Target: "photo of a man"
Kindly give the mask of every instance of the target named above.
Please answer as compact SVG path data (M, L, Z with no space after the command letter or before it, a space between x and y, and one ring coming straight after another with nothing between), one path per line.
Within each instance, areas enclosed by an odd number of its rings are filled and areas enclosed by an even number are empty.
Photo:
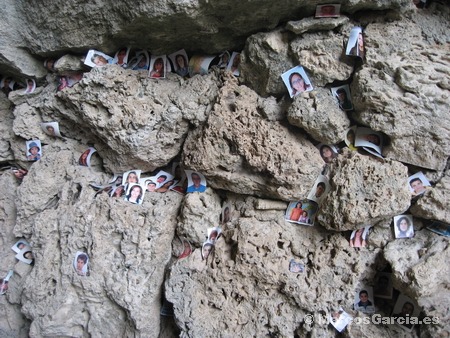
M89 259L87 254L83 252L77 252L74 259L73 264L75 270L78 275L82 276L86 276L88 271L88 263Z
M410 189L412 196L417 196L421 195L425 193L428 187L432 186L431 185L427 178L426 178L422 172L418 172L408 178L409 189Z
M197 192L205 192L206 190L206 180L202 174L190 170L186 170L186 175L188 178L188 184L187 191L188 193Z
M373 299L373 288L364 286L360 290L355 293L355 298L354 309L365 313L371 313L375 312L375 309L373 305L374 304Z

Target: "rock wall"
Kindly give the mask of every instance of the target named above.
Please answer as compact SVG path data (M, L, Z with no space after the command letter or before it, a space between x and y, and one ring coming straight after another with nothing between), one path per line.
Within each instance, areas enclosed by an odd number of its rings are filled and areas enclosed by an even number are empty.
M437 317L438 323L418 325L410 332L396 325L349 323L342 337L446 337L450 335L449 239L426 229L432 220L450 223L448 208L450 137L448 120L450 64L450 7L435 0L426 9L417 9L409 0L387 1L341 1L342 17L335 19L312 19L317 1L281 1L276 7L264 2L239 4L202 2L129 3L55 4L45 9L37 4L9 1L1 15L5 33L0 38L0 74L36 78L38 87L31 95L16 89L7 96L0 92L0 189L1 250L0 279L13 270L6 294L0 297L0 337L284 337L331 337L339 334L326 318L340 307L357 319L367 315L353 309L355 293L364 286L376 286L379 272L391 272L394 291L391 299L375 298L376 313L390 316L399 295L407 295L420 307L420 318ZM149 79L146 73L110 65L85 72L80 83L56 93L58 74L83 70L80 60L90 47L110 52L124 45L150 49L152 53L169 53L184 47L187 51L217 54L224 50L242 50L240 78L213 65L207 75L183 78L171 72L164 80ZM142 206L95 191L90 184L106 184L114 174L138 168L148 177L162 169L170 173L173 163L180 161L184 168L204 173L209 188L203 193L147 192ZM328 176L329 188L312 227L290 223L284 218L288 202L305 199L320 174ZM349 126L370 127L384 135L383 158L347 148L343 141ZM280 75L301 63L315 88L290 99ZM345 56L344 46L354 25L363 26L366 57L361 61ZM392 218L401 214L411 214L414 220L414 238L395 239ZM329 88L349 82L355 110L341 111ZM421 170L432 183L422 196L411 199L407 178ZM33 266L17 260L11 247L19 238L27 239L34 252ZM207 228L221 225L222 233L208 259L202 259L202 244L208 238ZM373 226L363 248L349 247L350 232L368 225ZM72 266L76 252L82 251L89 255L89 275L80 277ZM34 163L26 160L25 140L41 140L42 158ZM340 154L329 164L324 163L317 148L320 143L335 144ZM63 138L49 136L39 127L41 122L58 121ZM57 73L48 73L41 65L44 56L59 56ZM180 259L177 244L179 236L190 243L193 253ZM78 158L89 147L96 148L89 167L78 165ZM14 177L11 164L29 170L23 181ZM230 221L224 222L221 212L225 203L231 210ZM291 260L303 265L303 272L290 272ZM173 305L173 318L159 314L167 310L167 301Z

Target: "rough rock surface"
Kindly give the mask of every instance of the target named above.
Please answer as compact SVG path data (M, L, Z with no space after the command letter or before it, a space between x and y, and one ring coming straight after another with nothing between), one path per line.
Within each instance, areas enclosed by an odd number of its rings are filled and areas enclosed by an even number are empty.
M210 180L212 187L252 195L277 197L281 199L297 199L306 196L320 173L323 163L317 149L301 135L291 131L278 122L268 122L256 110L258 95L245 86L238 86L235 80L229 79L221 89L220 98L209 117L205 126L190 134L184 146L184 162L185 166L204 173ZM302 166L306 161L309 166Z
M0 140L0 157L1 161L11 160L14 158L11 149L11 144L10 140L12 139L14 135L12 129L14 118L11 107L11 103L6 97L3 93L0 93L0 133L2 136Z
M300 35L306 32L311 32L327 30L332 30L348 22L349 20L346 16L341 16L337 18L325 18L319 19L310 17L303 19L299 21L289 21L286 25L286 29L287 29L298 35Z
M383 161L367 156L363 156L356 153L349 153L348 156L338 156L331 165L330 178L331 191L327 196L318 215L319 222L327 229L341 230L352 230L368 225L373 225L382 220L402 213L409 208L411 195L407 186L407 167L398 162L390 160Z

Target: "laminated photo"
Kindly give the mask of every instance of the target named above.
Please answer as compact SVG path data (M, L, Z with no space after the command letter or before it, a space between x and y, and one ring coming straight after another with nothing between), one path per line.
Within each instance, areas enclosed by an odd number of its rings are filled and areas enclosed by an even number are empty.
M186 257L190 255L192 251L192 248L188 240L184 237L182 237L176 236L172 242L172 254L179 259L185 258Z
M44 122L40 124L41 128L47 135L55 137L62 137L60 133L59 127L59 123L57 122Z
M303 92L308 92L313 90L313 87L305 71L302 66L296 66L281 75L283 81L289 93L291 98L298 95Z
M373 288L369 286L364 286L360 288L355 292L354 309L354 310L363 312L364 313L374 313L375 311L373 295Z
M350 33L350 34L346 50L346 55L359 57L359 58L363 59L364 57L364 42L363 38L362 29L361 27L353 27Z
M141 178L140 180L140 184L144 187L147 192L155 192L157 187L156 178L154 175L153 177Z
M99 51L95 50L89 50L87 54L84 62L87 66L94 67L100 67L104 66L113 62L113 58L110 56Z
M345 111L349 111L353 110L353 106L351 98L350 90L348 84L336 87L332 87L331 90L333 96L336 100L338 104L340 109Z
M163 183L157 188L154 190L159 193L164 193L170 190L177 184L177 181L172 179L168 180L167 180Z
M340 16L340 4L325 4L323 5L317 5L315 15L316 18L336 18Z
M92 147L90 147L85 151L83 152L78 161L78 164L82 166L90 167L90 163L91 157L96 151L96 149Z
M143 187L139 184L129 184L125 197L125 200L131 203L136 204L142 204L144 199L145 191Z
M380 272L378 273L377 274L376 283L374 287L374 296L378 298L388 299L392 299L393 293L392 273Z
M158 188L162 187L166 182L172 181L172 185L173 183L174 176L170 173L160 170L155 176L156 183Z
M73 262L73 266L75 270L76 273L81 276L87 276L88 272L89 258L87 254L83 252L77 251L74 258Z
M394 217L394 226L395 238L399 239L400 238L412 238L414 235L413 220L412 215L399 215Z
M315 182L313 187L312 189L309 193L307 197L308 200L311 200L319 204L321 203L326 196L330 190L330 187L328 179L325 175L319 175Z
M358 248L361 247L365 247L367 244L367 239L371 226L369 225L362 228L355 230L352 231L349 242L350 243L350 247L354 247Z
M416 302L412 299L406 296L407 295L400 294L395 304L392 312L391 317L396 317L395 323L401 327L405 330L411 332L415 324L415 320L410 317L415 317L416 321L420 313L420 308Z
M188 59L189 61L186 51L183 49L169 55L169 59L170 59L174 67L175 72L179 75L183 77L185 77L189 75L189 64Z
M427 188L431 186L430 182L428 180L422 172L419 172L415 174L408 177L408 186L411 192L412 196L418 196L424 194L427 189Z
M149 77L155 79L160 78L164 78L166 77L167 65L167 59L166 55L162 55L158 56L152 56L151 58L149 72Z
M316 202L306 199L304 200L290 202L285 215L285 220L292 223L301 224L312 226L314 225L314 221L317 214L318 209L318 205Z
M41 150L41 144L40 140L29 140L31 141L26 141L26 146L27 150L26 154L28 162L29 161L36 161L40 159L42 155Z

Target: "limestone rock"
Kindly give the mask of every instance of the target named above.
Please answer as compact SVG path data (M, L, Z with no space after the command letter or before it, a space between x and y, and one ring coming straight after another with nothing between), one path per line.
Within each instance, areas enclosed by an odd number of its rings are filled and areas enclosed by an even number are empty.
M82 59L82 57L74 55L69 54L65 54L67 55L64 55L60 58L54 63L54 67L55 71L59 73L63 73L73 71L82 71L86 70L87 66L83 64Z
M11 103L6 97L3 93L0 93L0 135L2 135L0 139L0 160L2 161L13 160L13 155L11 150L11 146L10 142L14 135L12 131L13 122L14 118L13 117Z
M341 110L329 90L324 88L317 88L311 96L307 93L297 96L288 110L288 119L290 123L303 129L316 140L328 144L333 144L341 142L345 137L346 131L350 126L350 121L345 112Z
M327 30L332 30L340 26L341 26L349 21L348 17L342 16L336 18L319 18L308 17L303 19L299 21L289 21L286 25L286 29L289 30L298 35L300 35L306 32L313 32Z
M407 210L410 204L410 194L407 184L407 168L400 163L390 160L382 161L354 153L347 156L339 156L334 161L330 173L330 180L331 190L324 201L317 217L321 225L328 229L343 230L352 230L368 224L373 225L382 220L402 213Z
M265 197L278 198L286 200L300 198L307 195L323 166L323 162L316 148L302 136L291 131L278 122L269 122L261 117L255 109L258 97L253 91L244 86L239 86L232 78L221 89L219 99L205 126L197 129L189 135L184 146L184 154L183 161L186 167L202 172L207 178L210 185L215 188Z

